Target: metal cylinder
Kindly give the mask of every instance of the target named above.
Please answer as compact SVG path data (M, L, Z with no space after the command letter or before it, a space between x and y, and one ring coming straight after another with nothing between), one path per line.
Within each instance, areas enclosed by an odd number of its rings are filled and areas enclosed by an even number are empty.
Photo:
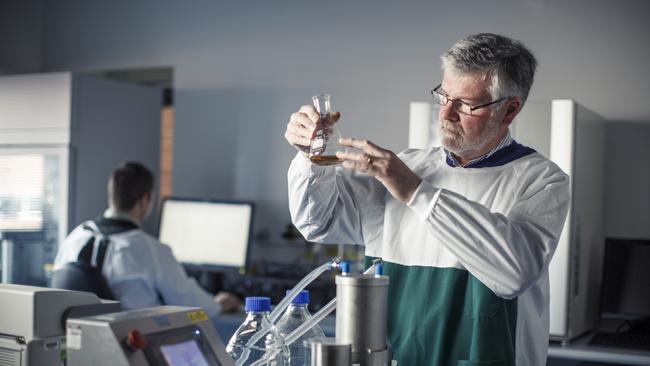
M337 293L336 338L339 342L352 344L352 363L365 365L389 365L390 357L386 342L387 297L389 280L388 276L363 275L336 276Z
M351 366L351 344L338 342L335 338L317 338L309 341L311 352L311 366Z

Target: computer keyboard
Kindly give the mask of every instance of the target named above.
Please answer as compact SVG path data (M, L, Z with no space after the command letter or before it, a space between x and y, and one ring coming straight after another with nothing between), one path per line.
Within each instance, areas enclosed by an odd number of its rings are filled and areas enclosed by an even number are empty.
M589 341L590 345L595 346L615 348L634 349L632 350L650 351L650 334L634 333L598 333Z

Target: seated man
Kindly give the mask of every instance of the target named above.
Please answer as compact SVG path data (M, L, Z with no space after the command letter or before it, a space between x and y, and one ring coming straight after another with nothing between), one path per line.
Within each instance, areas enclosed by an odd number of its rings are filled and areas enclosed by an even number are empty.
M134 162L128 162L116 168L108 182L108 208L100 218L83 223L73 230L60 246L54 264L54 270L60 269L67 263L77 261L82 250L93 236L93 228L98 229L111 240L106 250L101 271L114 295L125 310L164 305L193 306L202 307L213 319L218 313L236 310L242 305L238 297L229 293L220 293L214 298L197 284L195 280L187 276L183 268L175 259L170 248L142 230L140 226L150 212L154 180L153 174L142 164Z

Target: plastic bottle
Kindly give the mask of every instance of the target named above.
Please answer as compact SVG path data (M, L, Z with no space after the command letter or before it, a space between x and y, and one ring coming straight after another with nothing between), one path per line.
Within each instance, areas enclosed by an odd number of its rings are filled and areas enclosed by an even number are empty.
M270 297L247 297L245 300L245 310L247 313L246 319L235 332L229 341L226 350L233 359L239 365L249 365L262 358L267 350L267 345L281 343L277 330L274 326L267 335L252 345L248 345L250 339L262 328L264 324L270 325L269 316L271 305ZM271 365L284 365L284 359L286 355L281 354L266 364Z
M308 310L309 298L309 291L303 290L294 298L289 306L278 322L276 326L278 332L283 339L285 337L312 317ZM325 337L324 332L316 323L314 326L289 346L289 359L286 364L290 366L300 366L309 365L309 350L304 347L304 342L315 337Z

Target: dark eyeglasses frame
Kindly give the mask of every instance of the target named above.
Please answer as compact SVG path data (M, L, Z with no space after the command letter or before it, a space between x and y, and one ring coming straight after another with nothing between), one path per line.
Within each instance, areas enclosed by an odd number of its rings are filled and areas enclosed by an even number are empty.
M450 98L446 95L439 92L442 84L440 84L431 90L431 95L436 102L440 105L446 105L451 101L453 106L454 103L459 103L468 107L470 111L469 115L472 115L472 112L479 109L484 108L489 106L503 101L509 98L505 97L487 103L476 106L473 106L459 99L454 99ZM438 103L436 99L436 94L441 97L440 101L445 100L447 101L443 104L444 103ZM453 108L458 112L462 113L467 114L457 108Z

